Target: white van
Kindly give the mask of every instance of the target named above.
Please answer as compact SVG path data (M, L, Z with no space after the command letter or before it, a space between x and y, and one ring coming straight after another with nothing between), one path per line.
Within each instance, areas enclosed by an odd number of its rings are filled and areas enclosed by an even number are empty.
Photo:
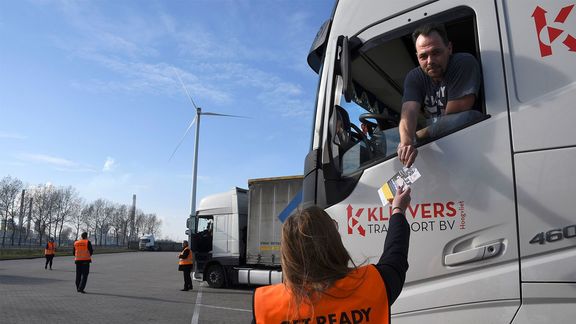
M377 262L383 247L390 210L382 205L376 190L403 167L396 155L404 78L410 69L418 66L410 33L421 24L435 22L444 23L455 52L468 52L475 56L481 65L483 82L479 98L483 117L441 136L420 142L415 165L423 176L413 185L412 206L406 213L412 230L407 279L403 292L392 308L393 323L574 323L576 319L576 202L576 55L576 12L573 1L497 0L448 0L428 1L339 0L330 19L323 25L311 49L307 62L320 75L311 150L306 159L303 190L303 203L321 205L338 223L343 241L356 262ZM376 121L380 129L379 147L359 130L360 120ZM336 136L336 127L348 124L350 142L345 145Z

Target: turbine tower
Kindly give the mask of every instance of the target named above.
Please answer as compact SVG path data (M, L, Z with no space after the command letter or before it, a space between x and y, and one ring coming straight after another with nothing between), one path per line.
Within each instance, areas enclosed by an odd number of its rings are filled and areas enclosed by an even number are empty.
M180 141L171 155L169 160L171 160L174 155L186 137L193 125L195 125L195 136L194 153L193 162L192 181L190 209L190 218L195 217L196 205L197 177L198 157L199 138L200 122L202 115L209 116L225 117L242 118L248 118L243 116L224 114L209 112L202 112L202 108L196 106L196 105L183 82L177 70L176 73L181 85L185 91L189 99L193 106L196 110L196 114L194 118L186 130Z

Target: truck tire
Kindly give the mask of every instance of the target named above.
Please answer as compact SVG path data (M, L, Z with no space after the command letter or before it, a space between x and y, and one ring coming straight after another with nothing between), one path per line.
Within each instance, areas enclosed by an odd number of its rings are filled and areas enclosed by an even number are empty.
M213 265L208 268L208 269L205 276L207 282L211 288L222 288L224 285L226 280L225 279L225 274L222 267L219 265Z

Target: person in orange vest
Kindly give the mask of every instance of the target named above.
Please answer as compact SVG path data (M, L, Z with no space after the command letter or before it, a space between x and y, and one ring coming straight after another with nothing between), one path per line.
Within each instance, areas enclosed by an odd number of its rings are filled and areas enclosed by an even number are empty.
M74 242L73 253L75 258L76 270L76 283L77 291L81 293L85 293L85 288L90 269L91 257L93 253L93 249L91 243L87 238L88 236L87 232L83 232L81 235L81 239Z
M50 238L45 247L45 259L46 257L45 269L47 269L49 264L49 269L52 270L53 261L54 255L55 257L56 246L53 238Z
M193 254L188 245L188 241L184 240L182 244L183 250L178 256L179 260L179 266L178 270L183 271L184 279L184 288L180 291L185 291L192 290L193 288L191 276L191 273L193 265Z
M410 228L404 214L410 203L410 189L399 188L392 204L392 212L382 254L378 263L359 266L355 265L343 244L335 221L320 207L311 207L298 212L287 218L282 227L281 246L281 260L284 283L257 288L253 297L253 323L259 324L326 323L390 323L390 307L402 290L408 265L408 252Z

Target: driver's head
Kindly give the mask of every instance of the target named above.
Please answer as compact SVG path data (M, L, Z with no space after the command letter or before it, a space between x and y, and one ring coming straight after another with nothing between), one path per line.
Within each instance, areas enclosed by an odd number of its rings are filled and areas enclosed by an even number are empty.
M444 76L452 50L452 45L448 38L446 31L443 25L439 24L427 24L416 29L412 35L416 50L416 55L421 69L435 81L440 81Z

